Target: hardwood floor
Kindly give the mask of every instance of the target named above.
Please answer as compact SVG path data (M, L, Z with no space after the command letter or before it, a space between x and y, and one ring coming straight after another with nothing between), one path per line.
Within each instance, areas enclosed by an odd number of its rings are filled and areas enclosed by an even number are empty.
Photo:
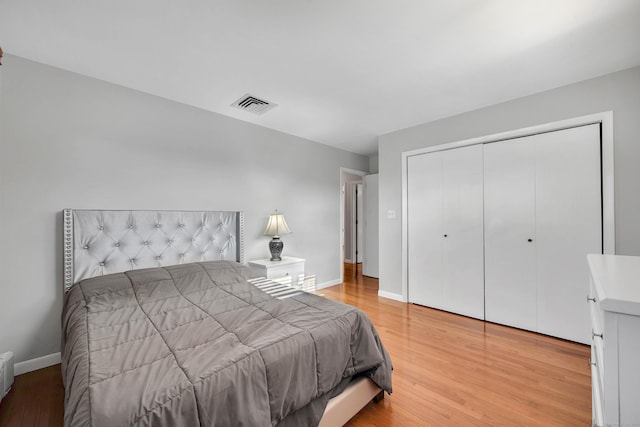
M345 284L323 289L318 292L329 298L357 306L370 316L391 356L394 368L393 379L393 394L378 404L371 403L347 425L355 426L588 426L591 419L591 396L589 358L589 347L582 345L436 310L377 297L378 281L358 274L354 280L353 265L345 264Z
M9 393L0 404L0 427L41 427L48 426L55 427L63 425L63 414L64 392L59 364L51 367L16 376L13 386Z
M354 305L366 312L375 325L393 361L393 394L377 404L371 403L349 422L349 426L590 426L591 409L590 369L588 365L589 347L524 331L467 318L449 313L377 297L378 280L364 277L349 264L345 264L345 284L323 289L317 292L331 299ZM62 426L63 392L59 364L52 367L16 377L13 389L0 405L0 426Z

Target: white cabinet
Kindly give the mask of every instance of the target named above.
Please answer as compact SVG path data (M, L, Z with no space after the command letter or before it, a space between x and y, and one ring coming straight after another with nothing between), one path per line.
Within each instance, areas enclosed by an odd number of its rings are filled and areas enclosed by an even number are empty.
M300 258L290 257L282 257L282 261L272 261L268 259L249 261L248 264L252 269L254 273L257 277L264 277L284 283L296 286L300 284L304 281L305 267L305 260Z
M478 145L451 150L441 151L408 158L408 267L409 301L477 318L484 319L483 244L483 187L482 146Z
M640 370L638 366L640 359L640 257L605 255L587 255L591 276L587 299L590 310L592 330L592 394L593 424L597 426L629 426L640 425Z
M504 324L584 343L589 343L590 337L587 328L589 313L583 301L583 285L589 274L583 262L586 253L602 253L600 162L600 132L597 124L484 145L485 185L485 288L486 320Z

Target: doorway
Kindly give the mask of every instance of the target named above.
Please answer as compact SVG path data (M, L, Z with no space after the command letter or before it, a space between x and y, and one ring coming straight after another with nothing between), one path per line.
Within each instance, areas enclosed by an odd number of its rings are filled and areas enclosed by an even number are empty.
M367 175L367 172L343 168L341 168L340 173L340 265L340 276L341 282L344 282L344 267L345 263L352 264L356 267L358 262L362 262L364 254L363 233L363 223L362 216L364 213L364 194L362 186L363 176ZM360 218L358 222L359 227L355 226L357 217L356 209L358 207ZM358 228L361 230L358 234Z

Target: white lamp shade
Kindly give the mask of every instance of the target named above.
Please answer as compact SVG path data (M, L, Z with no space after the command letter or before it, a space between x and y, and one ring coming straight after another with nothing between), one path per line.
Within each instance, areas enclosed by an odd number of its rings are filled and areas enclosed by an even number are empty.
M282 234L286 234L291 233L290 229L289 229L285 219L284 214L276 212L276 213L270 215L264 234L271 236L278 236Z

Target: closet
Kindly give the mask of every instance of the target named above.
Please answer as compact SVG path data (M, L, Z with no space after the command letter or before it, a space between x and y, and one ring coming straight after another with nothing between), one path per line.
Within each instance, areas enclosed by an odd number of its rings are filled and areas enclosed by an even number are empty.
M409 301L415 303L584 343L590 342L589 315L585 302L584 284L588 277L585 254L602 252L600 124L593 124L524 137L411 156L407 158L407 273Z

